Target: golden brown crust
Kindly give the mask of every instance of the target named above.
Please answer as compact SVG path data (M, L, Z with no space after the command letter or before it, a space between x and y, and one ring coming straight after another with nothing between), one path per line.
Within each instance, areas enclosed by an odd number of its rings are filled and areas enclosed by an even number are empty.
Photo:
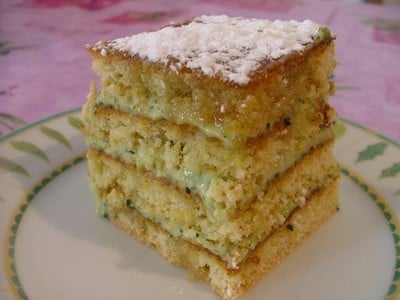
M200 71L188 68L184 66L178 71L180 75L187 74L193 74L205 82L205 84L214 84L217 82L226 88L247 89L252 89L260 85L268 85L271 78L282 72L282 67L289 68L295 68L302 64L307 57L318 55L326 48L334 45L334 38L332 38L315 45L310 45L303 53L295 53L286 59L274 61L266 60L260 64L257 70L249 74L250 80L247 84L243 85L233 82L224 80L220 75L211 78L202 74ZM136 55L133 56L125 52L121 52L107 47L110 41L107 41L103 43L108 52L106 56L101 56L101 49L96 48L94 45L88 45L86 49L93 59L103 60L107 63L122 61L128 64L139 64L144 63L149 65L153 68L159 70L168 74L172 74L178 72L170 69L170 64L175 62L172 58L168 65L143 59Z

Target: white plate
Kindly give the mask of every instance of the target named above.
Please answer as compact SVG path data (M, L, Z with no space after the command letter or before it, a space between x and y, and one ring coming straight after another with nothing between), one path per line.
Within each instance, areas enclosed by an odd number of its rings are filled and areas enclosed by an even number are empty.
M95 215L93 200L86 181L85 143L79 131L79 110L73 110L27 126L0 138L0 238L3 244L3 254L0 263L0 299L126 299L217 299L206 283L191 280L187 272L169 264L152 250L131 239L104 219ZM338 137L335 150L342 171L341 196L342 205L340 211L324 225L319 231L306 241L276 269L249 292L245 299L385 299L397 299L400 294L400 237L398 217L400 213L400 145L381 135L348 121L342 120L335 126Z

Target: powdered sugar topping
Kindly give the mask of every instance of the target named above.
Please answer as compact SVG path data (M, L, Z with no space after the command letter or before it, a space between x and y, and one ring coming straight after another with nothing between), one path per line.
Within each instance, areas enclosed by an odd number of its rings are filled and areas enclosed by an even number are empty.
M239 17L230 17L223 15L221 16L203 16L195 18L188 24L177 26L169 26L153 32L147 32L111 41L106 47L113 49L154 62L160 62L169 66L173 70L178 70L183 66L192 69L200 70L204 74L208 76L220 75L224 80L243 85L250 81L250 74L256 70L264 60L272 61L296 52L302 52L307 45L314 42L314 38L321 26L309 20L301 22L293 21L247 19ZM98 42L94 48L101 49L105 47L103 42Z

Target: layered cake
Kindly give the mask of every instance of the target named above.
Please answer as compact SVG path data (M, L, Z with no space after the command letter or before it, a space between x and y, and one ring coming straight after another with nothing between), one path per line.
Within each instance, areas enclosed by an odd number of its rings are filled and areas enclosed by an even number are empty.
M93 59L93 68L102 81L100 90L93 84L83 111L83 129L88 146L89 184L95 196L97 213L110 220L138 240L154 248L171 262L189 269L196 276L208 281L215 292L225 299L236 299L242 296L258 279L269 271L336 211L338 204L338 171L332 152L334 137L332 128L336 115L326 100L334 91L334 85L328 79L336 65L334 54L334 37L328 28L309 21L273 21L223 16L202 16L180 24L172 24L157 30L109 41L101 41L86 47Z

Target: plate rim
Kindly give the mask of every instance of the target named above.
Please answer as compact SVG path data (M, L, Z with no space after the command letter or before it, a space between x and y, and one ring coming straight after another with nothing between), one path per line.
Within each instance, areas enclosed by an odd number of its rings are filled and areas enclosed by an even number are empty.
M49 183L60 174L85 160L85 154L71 153L68 159L57 166L49 166L46 175L38 176L34 180L30 188L23 188L23 196L19 198L14 205L13 214L8 216L9 219L5 228L4 245L4 271L13 295L19 299L28 299L17 274L14 252L15 240L19 224L26 210L37 194ZM400 229L399 216L392 208L388 200L378 192L376 188L346 164L342 163L338 160L339 168L342 174L346 176L367 194L367 195L379 208L385 219L385 223L389 226L395 250L395 265L390 286L385 296L385 300L396 299L400 294ZM81 106L53 115L25 125L0 137L0 145L28 130L55 119L63 118L81 111ZM376 131L358 123L339 116L339 121L362 130L367 133L387 142L400 149L400 143Z

